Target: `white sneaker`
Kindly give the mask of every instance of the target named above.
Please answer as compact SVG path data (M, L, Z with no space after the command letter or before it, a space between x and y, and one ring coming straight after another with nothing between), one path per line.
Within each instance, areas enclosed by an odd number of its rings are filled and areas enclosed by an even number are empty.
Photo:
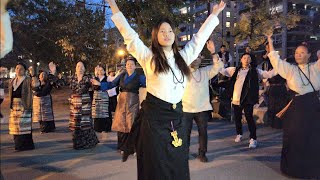
M236 142L240 142L242 139L242 135L238 134L235 139L234 141Z
M258 141L251 138L249 142L249 148L256 148L258 143L256 142Z

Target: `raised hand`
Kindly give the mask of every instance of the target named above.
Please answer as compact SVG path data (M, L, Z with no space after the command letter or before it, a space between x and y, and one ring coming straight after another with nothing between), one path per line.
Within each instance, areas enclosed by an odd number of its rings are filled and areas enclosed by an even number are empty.
M273 31L271 30L266 31L264 34L268 39L268 40L271 39L272 41Z
M217 16L218 16L221 11L225 8L226 4L224 1L222 1L218 4L213 6L212 13L213 14Z
M101 85L100 82L95 79L91 79L91 83L94 85L99 86Z
M116 0L106 0L105 3L106 1L109 5L111 9L113 14L114 14L120 11L115 1Z
M210 54L215 53L215 45L213 41L212 40L208 40L206 44L207 48L207 49L212 53Z
M94 73L95 77L99 76L98 75L98 70L100 66L98 64L95 68Z
M35 71L33 67L31 66L28 68L30 76L33 77L35 76Z
M49 66L49 71L50 69L51 74L54 74L52 75L56 74L56 64L55 64L52 62L50 62L48 66Z

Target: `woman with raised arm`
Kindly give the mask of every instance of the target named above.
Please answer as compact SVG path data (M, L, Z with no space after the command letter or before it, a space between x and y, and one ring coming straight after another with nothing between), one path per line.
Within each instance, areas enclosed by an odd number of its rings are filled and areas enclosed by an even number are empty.
M135 122L140 122L136 129L138 136L137 147L138 179L189 179L188 155L187 146L187 136L181 120L182 118L182 105L181 101L190 71L188 67L201 51L210 35L219 22L217 15L226 7L224 2L214 6L212 13L207 19L197 33L193 37L191 41L187 43L183 49L179 50L171 21L167 19L163 19L156 23L152 31L152 42L151 49L144 45L135 31L130 26L123 15L119 10L114 0L107 0L113 13L112 19L118 29L124 38L128 52L134 56L142 67L145 73L147 81L147 95L146 100L142 103L142 107L139 113L139 119Z
M320 178L320 158L319 154L320 150L320 143L319 139L320 135L320 102L319 98L320 82L320 59L315 62L310 62L311 53L306 45L300 45L296 48L294 57L297 64L292 64L280 59L279 55L275 50L273 46L272 34L267 35L270 48L270 52L268 56L273 67L283 78L287 80L287 84L290 89L296 93L294 97L286 107L286 111L282 114L283 122L283 144L281 158L281 171L290 176L297 178Z
M48 74L48 73L44 71L40 73L39 78L39 82L40 82L39 86L33 88L34 93L33 102L33 111L32 118L33 122L39 122L40 124L40 133L43 133L54 132L56 128L55 126L53 110L52 105L52 99L51 95L52 85L56 79L54 75L56 71L56 65L51 62L49 65L50 71L51 69L51 74Z
M32 136L32 88L39 85L38 79L35 77L33 68L29 68L32 79L26 76L27 67L22 63L18 63L15 69L16 77L10 81L9 86L10 111L9 126L9 134L12 134L14 138L15 148L18 151L31 150L35 148Z

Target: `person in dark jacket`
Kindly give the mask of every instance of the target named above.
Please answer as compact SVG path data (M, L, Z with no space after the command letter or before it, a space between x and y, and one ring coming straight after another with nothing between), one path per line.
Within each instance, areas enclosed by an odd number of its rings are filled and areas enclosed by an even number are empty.
M226 68L221 70L220 73L231 78L230 82L231 84L228 90L231 98L232 96L233 115L235 118L235 122L237 135L234 142L240 142L243 134L242 129L242 111L244 110L247 123L249 128L250 134L249 148L256 148L257 146L256 125L253 118L253 106L258 103L259 93L259 78L270 78L275 75L275 71L262 71L261 69L257 69L251 62L251 57L249 53L244 53L241 58L240 66L236 67L232 67Z

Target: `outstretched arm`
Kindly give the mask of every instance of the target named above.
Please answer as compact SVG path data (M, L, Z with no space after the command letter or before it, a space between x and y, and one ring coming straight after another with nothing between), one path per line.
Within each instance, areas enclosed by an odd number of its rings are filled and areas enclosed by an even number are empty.
M1 0L0 5L0 12L1 16L0 27L1 31L0 32L0 51L0 58L2 58L12 50L13 43L13 39L11 26L10 17L7 11L6 10L7 2L8 4L9 0Z
M270 54L269 52L268 56L272 65L276 72L278 72L280 76L281 76L285 79L286 79L291 76L290 75L294 66L289 63L283 60L281 60L279 55L278 52L275 51L273 44L272 35L274 34L271 33L267 34L266 35L268 39L268 43L270 50Z
M180 52L181 55L186 62L187 65L190 65L197 57L203 48L207 40L213 31L215 27L219 24L219 20L217 17L222 10L224 9L226 4L222 1L221 1L219 5L215 5L213 8L211 15L208 17L199 30L185 46Z
M127 49L130 54L134 56L142 67L143 68L145 68L146 61L151 59L152 55L152 53L150 49L146 46L144 44L141 40L136 32L132 29L127 21L121 12L120 12L115 0L107 0L108 4L109 4L112 11L113 15L111 18L120 32L124 39L125 44L127 45Z
M207 44L207 49L208 49L212 57L213 63L213 65L211 66L204 67L205 72L206 71L209 78L210 79L211 79L219 73L219 72L223 67L223 62L219 60L219 58L217 54L215 52L215 45L213 41L212 40L208 40L206 46Z

